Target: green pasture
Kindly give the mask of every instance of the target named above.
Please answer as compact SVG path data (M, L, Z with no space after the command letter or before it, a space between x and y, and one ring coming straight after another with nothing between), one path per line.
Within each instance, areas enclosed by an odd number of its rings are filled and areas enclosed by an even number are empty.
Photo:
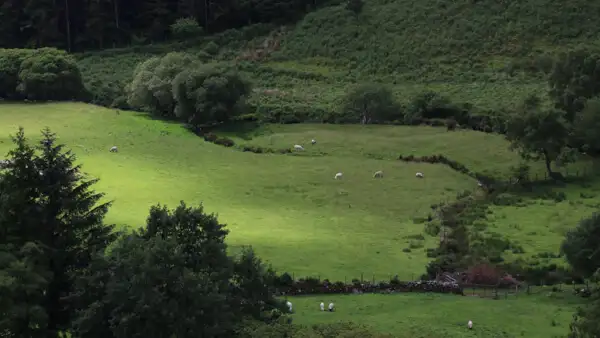
M453 199L457 193L476 186L474 180L440 165L403 163L398 161L355 156L258 155L225 148L205 142L176 124L153 120L139 114L119 111L82 104L59 104L29 105L4 104L0 106L0 150L7 151L11 146L8 134L14 134L19 126L24 126L28 137L37 138L41 129L48 126L74 151L83 164L84 171L101 180L96 189L106 193L106 198L115 201L106 220L123 227L136 227L143 224L150 205L164 203L174 207L181 199L191 204L203 202L208 211L217 213L230 229L229 242L233 248L250 244L279 271L288 271L298 277L309 275L335 279L359 277L361 273L381 279L397 274L404 279L417 278L422 272L427 260L423 250L436 245L433 239L419 240L415 238L424 231L422 224L413 224L413 218L427 215L432 204ZM359 151L376 153L379 149L376 144L362 144ZM381 180L373 179L372 173L382 169L387 177ZM424 172L427 178L420 180L414 177L417 171ZM333 180L337 172L344 172L343 180ZM114 144L120 148L117 154L108 151ZM414 249L409 254L401 251L409 246ZM321 148L326 149L327 141L323 138ZM300 137L291 143L303 142L304 138ZM324 132L330 127L320 126ZM357 134L351 131L348 138Z
M355 295L331 295L290 297L294 310L293 319L294 323L307 325L350 321L367 325L379 331L392 334L396 337L425 338L436 338L440 337L455 338L477 337L484 338L500 338L517 337L538 338L563 337L567 334L574 310L581 300L572 295L568 287L561 292L552 292L548 290L530 295L523 293L496 300L474 296L463 296L436 294L414 294L410 293L386 295L371 294ZM321 312L318 307L320 302L327 304L334 301L336 312ZM474 324L473 330L467 330L467 323L471 319Z

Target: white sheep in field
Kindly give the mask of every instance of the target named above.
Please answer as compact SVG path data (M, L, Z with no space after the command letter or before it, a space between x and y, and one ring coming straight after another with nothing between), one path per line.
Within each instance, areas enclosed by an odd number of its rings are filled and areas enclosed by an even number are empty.
M482 182L478 181L478 185L479 187L483 187L484 186Z
M423 173L419 172L417 172L416 175L417 178L424 178L424 177Z
M375 178L383 178L383 171L376 171L373 176Z
M305 149L300 145L294 145L294 149L297 150L302 151Z
M471 329L472 329L473 325L473 323L470 319L468 322L468 328Z
M290 313L292 313L292 308L293 310L292 303L288 301L287 302L286 304L288 308Z
M341 179L343 175L340 171L339 173L337 173L334 177L334 179Z
M323 311L325 310L325 305L322 301L320 304L320 310Z
M118 150L117 146L114 146L110 148L110 152L118 152Z
M334 304L333 302L329 304L329 311L332 312L334 311Z
M314 139L312 139L311 142L312 145L316 144L316 140Z

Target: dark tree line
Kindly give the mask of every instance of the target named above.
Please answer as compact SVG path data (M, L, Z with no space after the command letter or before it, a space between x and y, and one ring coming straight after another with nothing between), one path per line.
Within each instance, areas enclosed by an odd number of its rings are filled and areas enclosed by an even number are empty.
M4 0L0 6L0 48L26 48L55 47L71 51L78 51L86 49L107 48L118 46L133 42L160 41L168 38L170 25L178 18L195 18L204 31L210 33L257 23L280 22L290 22L316 6L324 4L327 0L180 0L174 1L156 0Z

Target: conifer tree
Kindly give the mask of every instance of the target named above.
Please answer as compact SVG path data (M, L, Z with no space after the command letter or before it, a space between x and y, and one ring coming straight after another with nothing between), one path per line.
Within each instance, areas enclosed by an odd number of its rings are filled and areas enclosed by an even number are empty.
M36 278L31 278L39 288L34 291L17 288L7 289L19 294L12 294L11 298L21 303L27 294L42 295L37 305L45 320L45 327L36 326L37 330L42 332L45 337L57 336L68 329L73 310L67 297L72 292L75 278L88 267L92 256L98 251L102 251L116 238L112 226L104 225L103 220L111 203L99 201L104 197L90 188L98 181L83 178L80 165L75 164L76 159L73 153L57 142L56 135L46 128L42 133L42 139L38 146L31 146L25 136L24 131L21 127L13 140L15 148L8 153L10 163L0 176L0 246L18 262L25 246L38 248L42 254L36 255L36 259L27 259L24 265ZM10 275L9 264L3 264L0 276ZM17 336L22 336L23 332L11 332ZM11 304L18 307L23 304ZM2 313L8 309L0 309Z

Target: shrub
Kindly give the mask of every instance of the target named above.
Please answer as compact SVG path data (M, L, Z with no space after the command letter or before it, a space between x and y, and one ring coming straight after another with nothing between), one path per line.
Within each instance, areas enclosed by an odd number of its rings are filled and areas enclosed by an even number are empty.
M176 38L180 39L184 39L201 36L203 33L203 29L199 25L197 21L192 17L187 18L181 18L176 20L170 27L172 35Z
M218 138L218 136L214 134L209 132L209 133L204 134L204 140L208 142L214 143Z
M30 57L34 52L33 50L25 49L0 49L0 98L9 99L20 99L21 97L17 89L19 82L19 74L22 62L28 57Z
M67 100L84 98L84 88L81 73L74 59L65 52L54 48L42 48L34 50L22 49L0 49L0 97L9 99L50 100Z
M468 282L473 284L490 285L496 285L500 282L501 275L500 271L495 267L491 265L482 263L484 264L480 264L472 266L467 270L467 278Z
M451 118L452 119L447 119L445 123L446 126L448 131L452 131L456 129L457 125L457 123L455 119Z
M219 45L213 41L210 41L204 46L203 51L206 53L210 55L216 55L219 51Z
M219 66L204 66L192 71L181 72L173 81L173 96L176 102L175 113L178 118L194 125L201 125L225 122L238 115L246 112L245 98L251 91L250 83L241 77L238 73Z
M154 57L138 65L134 72L132 82L127 86L128 102L132 108L148 111L154 115L170 118L174 118L176 102L173 96L173 82L176 76L180 73L188 73L192 65L199 62L194 56L185 53L173 52L161 57Z
M356 14L359 14L362 10L364 6L364 4L363 0L348 0L347 5L346 3L346 8Z
M375 122L381 122L395 120L394 114L398 114L399 106L395 101L391 90L386 86L379 84L362 84L351 89L345 96L340 107L340 115L345 116L348 122L359 122L363 124L367 124Z
M75 61L72 57L65 53L60 53L54 51L47 53L39 53L24 60L19 73L19 83L17 90L29 100L69 100L81 98L84 91L84 87L81 74Z
M235 144L236 143L232 140L226 137L219 137L213 142L216 144L221 145L227 147L233 147Z

